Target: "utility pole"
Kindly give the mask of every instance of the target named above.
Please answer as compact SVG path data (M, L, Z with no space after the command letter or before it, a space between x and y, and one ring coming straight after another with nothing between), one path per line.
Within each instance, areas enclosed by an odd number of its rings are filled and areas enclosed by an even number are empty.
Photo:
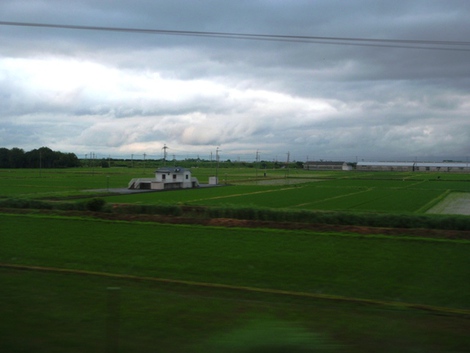
M287 155L286 172L286 177L288 176L289 172L289 168L290 156L290 152L288 152Z
M163 151L163 158L164 166L166 165L167 151L168 148L165 143L163 149L162 147Z
M42 177L42 152L43 151L39 150L39 165L40 173L40 177Z
M144 165L144 169L146 169L146 153L144 153L143 156Z
M218 184L218 176L219 160L219 147L217 147L216 150L216 184ZM211 154L212 156L212 151ZM211 158L212 160L212 157Z
M258 178L258 174L259 160L259 150L257 150L256 153L256 162L255 160L256 166L255 166L256 168L256 179Z
M95 165L94 160L96 157L95 153L93 152L91 152L90 154L91 158L90 156L90 161L92 168L92 174L94 177L94 169Z

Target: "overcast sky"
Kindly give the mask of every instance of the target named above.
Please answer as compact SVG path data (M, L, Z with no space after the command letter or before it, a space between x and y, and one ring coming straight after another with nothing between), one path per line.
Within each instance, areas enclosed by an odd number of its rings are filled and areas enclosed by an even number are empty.
M19 147L27 151L44 146L60 151L76 153L79 158L94 153L101 157L133 157L161 158L165 143L169 155L178 158L208 158L219 147L221 159L253 161L258 150L261 159L285 161L289 152L290 160L417 160L467 159L470 154L470 0L383 1L379 0L244 0L234 1L212 0L1 0L0 21L66 25L144 29L344 38L434 41L430 43L412 43L410 48L392 47L386 42L329 41L322 43L188 36L0 25L0 147Z

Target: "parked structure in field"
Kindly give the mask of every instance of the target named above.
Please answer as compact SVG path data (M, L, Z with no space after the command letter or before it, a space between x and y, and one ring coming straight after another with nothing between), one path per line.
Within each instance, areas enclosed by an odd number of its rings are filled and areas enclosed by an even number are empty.
M466 162L387 162L364 162L350 163L338 161L308 161L304 163L304 169L309 170L320 170L324 171L329 170L338 170L349 171L355 169L359 171L396 171L411 172L415 171L422 172L438 172L461 173L470 173L470 163Z
M352 164L346 162L338 161L308 161L304 163L303 168L309 170L342 170L346 171L353 170L353 168Z
M442 172L465 173L470 172L470 168L469 163L461 162L358 162L356 168L358 171L402 171L411 172L415 171L424 172Z
M128 189L145 189L158 190L181 189L198 187L199 185L197 178L191 176L191 171L188 169L180 167L161 167L155 171L155 178L135 178L130 181L128 185Z

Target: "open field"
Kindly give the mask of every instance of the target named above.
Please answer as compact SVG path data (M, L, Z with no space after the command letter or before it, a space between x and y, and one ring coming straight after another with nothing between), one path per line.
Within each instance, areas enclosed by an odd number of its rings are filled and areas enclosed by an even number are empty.
M5 268L0 271L3 285L2 316L2 343L9 352L31 350L40 351L44 342L62 352L103 351L104 341L106 287L122 287L122 335L124 351L148 351L152 345L157 345L165 351L187 351L220 332L243 325L253 319L275 320L301 326L321 334L352 352L360 352L379 349L384 352L396 352L395 342L400 336L401 351L464 351L470 347L468 314L470 285L466 279L470 276L469 241L399 238L260 229L235 229L128 222L117 222L24 215L4 215L0 216L2 227L0 262L9 264L39 266L123 275L122 279L114 277L19 271ZM127 275L275 290L315 295L310 297L202 286L125 279ZM431 308L422 312L412 308L419 305Z
M321 210L338 210L393 213L398 212L422 213L437 203L451 192L465 191L470 186L470 182L460 181L421 181L349 179L320 180L316 179L309 183L303 182L299 184L279 185L237 185L215 188L172 191L133 195L114 196L107 198L108 202L117 203L141 203L145 204L162 203L178 203L190 205L204 205L208 206L223 205L237 205L278 208Z
M108 287L121 287L120 303L119 340L120 352L183 352L188 353L211 352L207 347L207 341L220 340L228 332L249 326L252 321L265 323L264 330L278 323L317 334L328 343L340 347L326 352L378 352L395 353L398 348L400 352L467 352L470 345L468 317L437 314L419 310L383 307L337 302L218 290L209 290L141 281L90 276L0 269L2 288L0 331L0 349L5 352L68 353L107 351ZM256 327L261 336L266 336L260 328Z
M330 351L366 352L470 352L470 282L469 237L453 238L436 228L428 238L424 229L412 236L386 236L375 231L373 236L347 232L315 231L313 226L303 229L237 228L157 223L152 219L128 216L111 220L99 220L91 213L52 211L48 214L33 210L18 215L3 208L0 214L0 280L2 287L0 306L0 352L101 352L107 349L109 287L120 287L120 352L210 352L207 342L239 328L262 333L270 327L271 332L302 332L302 338L318 332L312 342ZM247 216L258 210L317 212L323 213L350 212L358 217L419 217L457 195L470 195L470 176L453 174L403 173L310 172L301 170L272 170L265 176L252 168L228 168L218 173L225 186L177 191L122 195L112 193L113 188L123 188L132 177L153 177L153 169L112 168L102 169L78 168L71 170L0 170L0 200L15 199L58 204L62 202L78 203L99 197L111 205L173 206L246 208ZM205 183L213 170L200 168L192 172ZM467 217L447 221L465 223ZM446 216L425 215L437 219Z
M105 221L22 215L2 215L0 219L2 226L2 248L0 262L27 265L35 265L197 281L337 295L358 298L409 302L428 305L467 308L470 304L468 296L470 285L465 279L470 276L470 261L467 256L470 248L470 242L466 240L444 240L413 238L392 238L380 236L356 236L352 234L335 234L267 229L229 229L212 227Z
M310 209L315 210L342 210L368 212L406 212L419 213L424 212L452 192L470 192L470 176L464 175L425 173L404 173L312 172L300 170L291 171L287 180L283 170L268 171L268 178L263 177L252 168L228 169L220 173L227 178L221 181L224 186L226 181L232 185L226 188L187 190L147 194L112 196L108 198L108 202L125 203L179 203L191 205L251 205L260 207ZM42 198L66 197L70 195L85 196L93 196L92 190L98 190L101 194L116 188L126 187L129 180L133 177L140 176L149 177L153 175L151 170L134 170L126 168L115 168L95 170L82 168L74 170L44 171L39 175L37 170L0 171L0 176L4 184L9 186L0 189L0 196L8 197L15 196ZM201 175L205 182L211 171L200 168L193 171L196 176Z
M449 189L454 191L470 192L470 174L431 173L369 172L329 172L307 171L299 169L292 170L287 174L285 170L279 169L267 171L267 177L263 177L261 172L257 172L252 168L228 168L219 170L220 184L261 186L282 185L286 184L290 186L308 181L317 182L321 181L324 186L365 187L385 187L387 181L391 183L387 187L401 188L441 190ZM45 169L41 171L37 169L0 169L0 197L41 197L62 196L73 193L80 194L85 190L116 188L125 188L131 179L140 177L149 178L154 177L154 170L149 168L95 168L76 168L72 169ZM208 177L215 174L215 169L195 168L191 172L203 183L207 183ZM342 185L336 182L342 180ZM332 181L333 185L327 184Z
M470 215L470 193L452 193L444 198L442 201L427 211L428 213L439 214L455 214Z
M249 326L253 321L265 323L251 334L265 336L262 330L279 323L320 335L326 342L340 347L326 352L378 352L395 353L398 349L402 352L467 352L470 345L468 334L470 327L468 318L459 316L436 314L418 310L384 307L267 295L261 295L219 290L209 290L131 280L79 275L21 271L0 269L2 288L0 331L0 349L5 352L68 353L107 351L108 287L121 287L120 303L119 340L120 352L214 352L208 349L207 341L220 340L229 332Z

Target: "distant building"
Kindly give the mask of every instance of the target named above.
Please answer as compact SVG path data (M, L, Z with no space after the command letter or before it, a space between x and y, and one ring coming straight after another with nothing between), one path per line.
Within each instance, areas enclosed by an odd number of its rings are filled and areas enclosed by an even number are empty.
M217 185L218 183L218 177L214 176L210 176L209 179L209 185Z
M141 189L160 190L181 189L198 187L199 185L197 178L191 176L191 171L188 169L180 167L163 167L156 170L154 179L148 178L135 178L130 181L128 185L128 189Z
M404 171L411 172L416 171L423 172L442 172L465 173L470 172L469 163L461 162L358 162L356 168L359 171Z
M353 169L352 165L348 163L341 161L308 161L303 164L303 168L309 170L341 170L348 171Z

